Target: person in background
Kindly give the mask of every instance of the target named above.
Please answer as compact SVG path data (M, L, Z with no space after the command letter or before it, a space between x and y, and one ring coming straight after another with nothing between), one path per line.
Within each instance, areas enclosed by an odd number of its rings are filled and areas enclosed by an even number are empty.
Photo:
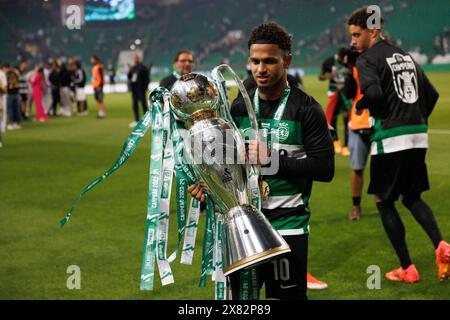
M94 95L98 105L98 112L97 119L104 119L106 116L106 107L104 103L104 97L103 88L104 84L105 68L101 62L98 56L92 55L90 61L93 66L92 71L92 86L94 90Z
M70 117L72 114L71 91L70 87L71 83L71 76L70 72L67 68L65 63L60 63L60 68L59 77L60 89L61 113L62 116Z
M78 114L79 116L83 116L88 114L86 100L85 86L86 82L86 74L79 61L75 61L74 64L74 77L75 95L77 103L77 108Z
M47 116L43 102L44 96L44 89L45 83L44 76L43 67L38 67L37 71L32 78L31 81L34 103L35 101L36 109L35 120L39 122L44 122L48 120L48 116Z
M56 116L57 112L57 105L60 104L60 84L59 67L57 61L53 62L49 76L49 80L51 87L51 96L52 100L48 115L52 116Z
M44 104L47 116L49 112L51 105L51 84L49 78L49 77L51 70L51 66L49 62L45 62L43 66L44 82Z
M367 163L371 145L370 138L371 128L370 113L368 109L363 110L360 114L356 112L356 104L362 97L356 65L356 60L359 54L354 48L348 52L348 64L352 69L352 74L347 76L344 88L342 91L346 99L352 100L352 103L349 115L348 130L348 142L350 153L350 165L352 170L351 177L352 208L348 215L348 220L359 220L362 214L361 201L363 189L364 177L364 169Z
M19 67L20 76L19 89L20 101L20 105L21 115L24 120L27 120L29 115L27 110L28 94L29 94L28 89L29 89L27 81L27 73L28 65L27 61L22 61Z
M6 74L3 69L3 65L1 69L0 67L0 147L3 147L2 134L5 130L6 112L6 101L7 85L7 81Z
M339 49L337 53L323 62L319 76L319 80L323 81L325 80L329 80L328 93L327 91L328 101L326 109L326 116L328 124L332 126L334 129L332 136L334 145L335 154L341 154L344 156L349 156L348 143L348 135L347 131L348 113L340 92L343 88L347 75L352 73L346 64L346 60L348 49L343 47ZM337 116L342 112L344 128L344 145L342 146L338 136L337 127Z
M20 103L19 92L20 76L19 72L18 67L11 67L8 63L5 67L6 72L7 84L7 106L8 122L7 129L12 130L21 129L21 122Z
M149 71L147 67L141 62L141 58L139 54L135 52L134 59L134 65L130 69L128 73L128 78L129 84L132 94L132 98L134 117L134 121L129 124L129 128L134 128L137 124L140 118L139 111L139 102L142 106L143 114L147 111L146 94L150 80L149 75Z
M116 70L112 64L108 64L108 74L110 85L111 91L113 92L115 91L115 87L116 81L115 83Z
M450 279L450 244L444 240L432 210L421 194L430 189L426 159L428 146L428 119L437 103L439 94L431 83L423 70L407 52L387 41L382 34L383 18L378 26L368 26L371 16L367 6L354 11L348 20L352 44L360 54L356 62L362 97L356 104L357 113L368 108L375 123L371 137L371 159L369 193L374 195L377 208L380 215L382 224L401 265L384 275L388 280L400 282L414 283L420 280L419 273L410 255L406 240L406 230L395 204L400 199L426 233L433 245L439 281Z

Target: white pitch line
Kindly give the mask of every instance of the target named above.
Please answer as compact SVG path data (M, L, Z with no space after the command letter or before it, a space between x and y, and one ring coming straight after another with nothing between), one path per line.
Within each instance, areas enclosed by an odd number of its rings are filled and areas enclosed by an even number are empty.
M434 129L430 129L428 132L431 134L446 135L450 135L450 130Z

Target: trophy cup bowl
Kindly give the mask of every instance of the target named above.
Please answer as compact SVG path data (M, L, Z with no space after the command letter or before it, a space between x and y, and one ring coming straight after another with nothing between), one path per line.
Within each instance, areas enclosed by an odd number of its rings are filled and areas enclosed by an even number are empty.
M174 85L170 93L171 110L179 121L183 121L188 132L184 140L184 155L185 161L196 177L204 182L207 187L207 193L214 203L221 214L223 225L222 229L224 272L225 276L241 269L250 267L291 250L283 238L272 226L266 217L252 203L248 186L248 171L249 165L245 160L245 145L241 134L234 124L219 116L219 99L215 85L202 75L192 73L182 76Z

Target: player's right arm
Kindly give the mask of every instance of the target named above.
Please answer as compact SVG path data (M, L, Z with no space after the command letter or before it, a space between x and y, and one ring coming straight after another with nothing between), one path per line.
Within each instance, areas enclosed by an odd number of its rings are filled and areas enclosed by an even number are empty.
M358 58L356 65L358 72L359 79L361 92L363 95L362 99L358 101L355 108L359 111L363 109L371 108L379 106L383 99L383 91L381 85L381 81L379 77L375 63L366 58L362 56Z

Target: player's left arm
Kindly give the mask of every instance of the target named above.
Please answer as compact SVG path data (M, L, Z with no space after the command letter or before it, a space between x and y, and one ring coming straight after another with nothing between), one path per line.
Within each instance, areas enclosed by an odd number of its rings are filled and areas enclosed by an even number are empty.
M419 76L423 78L423 91L422 91L425 97L423 115L427 118L430 116L438 100L439 96L439 94L426 75L419 65L416 64L416 68Z
M334 173L334 156L333 145L324 113L322 107L315 101L311 99L310 104L304 107L304 111L299 112L297 121L301 123L303 143L306 157L302 158L296 158L285 155L280 155L279 160L279 171L276 175L277 178L283 178L287 179L298 178L307 178L314 181L329 182L333 179Z

